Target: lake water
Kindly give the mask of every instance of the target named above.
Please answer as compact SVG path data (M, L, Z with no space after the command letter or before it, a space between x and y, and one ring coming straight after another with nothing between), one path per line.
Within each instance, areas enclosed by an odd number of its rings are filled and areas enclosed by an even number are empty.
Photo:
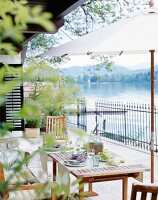
M131 103L141 103L150 104L150 83L131 83L133 84L125 83L106 83L102 84L98 84L80 85L82 95L86 98L87 104L87 109L95 109L95 101L100 100L116 102ZM96 123L95 122L95 116L89 115L87 117L87 129L88 131L92 131L95 127ZM158 105L158 83L155 83L155 105Z
M106 83L102 84L96 84L80 85L81 91L81 92L86 99L88 104L94 104L95 101L101 99L108 101L117 101L126 103L126 102L145 103L150 104L150 83L130 83L132 84L126 83ZM158 83L155 83L155 104L157 104L158 106Z

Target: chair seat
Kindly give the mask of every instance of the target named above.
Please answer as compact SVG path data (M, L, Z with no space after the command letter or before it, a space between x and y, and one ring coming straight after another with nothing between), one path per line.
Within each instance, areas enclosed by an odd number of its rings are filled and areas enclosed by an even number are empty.
M8 200L38 200L36 199L40 200L44 199L51 198L51 191L46 191L48 192L47 194L40 192L42 193L38 194L33 190L25 190L21 191L17 191L9 192L9 195Z

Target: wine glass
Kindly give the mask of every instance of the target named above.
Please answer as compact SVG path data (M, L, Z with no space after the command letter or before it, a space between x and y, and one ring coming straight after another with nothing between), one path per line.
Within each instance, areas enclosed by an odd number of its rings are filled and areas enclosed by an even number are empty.
M76 151L80 152L81 142L79 138L78 137L75 143L75 145Z
M95 154L95 150L94 149L90 149L87 154L88 156L88 158L92 159Z
M69 152L72 154L73 153L74 147L72 145L72 140L68 139L70 140L67 140L66 144Z
M71 146L72 142L72 140L67 140L67 145L70 146Z

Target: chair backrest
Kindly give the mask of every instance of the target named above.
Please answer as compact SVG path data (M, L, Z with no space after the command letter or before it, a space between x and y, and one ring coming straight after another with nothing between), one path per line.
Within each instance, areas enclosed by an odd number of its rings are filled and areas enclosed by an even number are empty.
M133 183L132 188L131 195L131 199L129 200L136 200L138 199L137 197L139 196L139 200L148 200L146 199L150 200L148 199L153 200L157 200L158 189L158 185L154 184L147 184Z
M52 133L55 139L60 140L65 140L67 136L66 123L66 117L64 116L47 116L46 121L46 133Z

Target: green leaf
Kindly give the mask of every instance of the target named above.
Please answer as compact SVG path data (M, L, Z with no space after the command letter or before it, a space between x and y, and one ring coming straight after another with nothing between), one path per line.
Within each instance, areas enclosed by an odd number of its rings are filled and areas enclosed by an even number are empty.
M17 51L16 46L15 48L12 44L5 42L1 43L0 44L0 54L3 55L16 55L17 54L16 49Z
M40 6L36 6L31 9L31 14L34 16L40 14L42 11L42 7Z

